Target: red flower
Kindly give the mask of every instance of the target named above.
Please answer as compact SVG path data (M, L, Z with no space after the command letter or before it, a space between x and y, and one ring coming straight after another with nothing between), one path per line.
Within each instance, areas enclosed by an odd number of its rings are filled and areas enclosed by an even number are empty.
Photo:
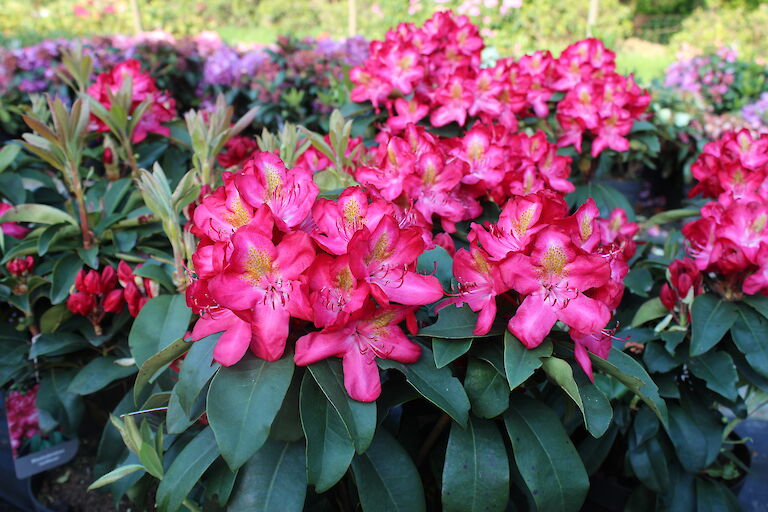
M6 265L6 267L12 276L18 277L23 276L27 274L34 268L35 264L34 258L32 256L28 256L24 258L17 258L11 259Z

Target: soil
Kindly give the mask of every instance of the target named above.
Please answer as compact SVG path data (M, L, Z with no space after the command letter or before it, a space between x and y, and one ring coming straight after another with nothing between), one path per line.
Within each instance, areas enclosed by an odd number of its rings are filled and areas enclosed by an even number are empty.
M76 458L69 463L41 474L33 478L33 488L37 490L37 499L44 506L55 512L131 512L130 502L124 497L116 508L112 495L106 492L94 491L87 492L87 488L95 479L92 474L92 469L96 462L96 451L99 439L81 439L80 449Z

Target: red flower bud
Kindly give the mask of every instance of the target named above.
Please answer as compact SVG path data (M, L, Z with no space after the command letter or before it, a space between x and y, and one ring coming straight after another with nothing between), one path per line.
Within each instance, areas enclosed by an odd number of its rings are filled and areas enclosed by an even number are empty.
M114 160L112 151L111 149L107 147L104 151L103 156L103 161L105 165L109 165L113 163Z
M87 293L79 292L69 296L66 303L67 307L72 313L85 316L92 312L95 307L95 300L93 296Z
M117 273L114 267L110 266L105 266L102 270L100 278L101 286L101 293L105 294L115 289L117 285L118 278Z
M83 280L83 288L79 290L93 295L97 295L101 293L101 282L99 273L94 270L90 270L86 275Z
M30 272L34 267L34 260L32 256L28 256L25 258L17 258L13 259L7 263L7 268L9 272L13 275L17 277L24 275Z
M126 262L121 260L118 265L117 272L118 280L121 286L126 287L128 282L133 282L134 278L133 271L130 266Z
M86 288L85 281L87 274L86 269L81 269L78 273L75 280L75 288L79 291L84 292Z
M103 305L104 312L117 313L122 312L124 300L123 295L123 290L118 289L114 289L106 294Z

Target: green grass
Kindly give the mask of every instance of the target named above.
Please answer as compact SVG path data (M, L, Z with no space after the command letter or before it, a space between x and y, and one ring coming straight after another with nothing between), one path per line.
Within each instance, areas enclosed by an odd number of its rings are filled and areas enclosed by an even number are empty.
M617 71L624 74L629 73L633 73L638 81L643 84L649 84L653 79L657 78L663 80L666 68L675 60L674 54L670 48L665 46L663 47L659 46L655 52L641 51L637 49L633 49L621 50L617 52Z

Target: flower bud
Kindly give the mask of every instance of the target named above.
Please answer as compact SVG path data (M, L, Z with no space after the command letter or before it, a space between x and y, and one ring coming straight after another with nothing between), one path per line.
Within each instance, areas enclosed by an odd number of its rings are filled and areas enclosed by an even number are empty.
M123 295L123 290L118 289L114 289L106 294L104 301L103 308L105 312L114 313L118 313L122 311L123 307L124 300Z
M75 314L86 316L92 312L95 307L95 300L93 296L87 293L77 292L68 297L66 304L69 311Z
M34 260L32 256L28 256L25 258L16 258L9 261L6 266L9 272L14 276L19 277L28 273L34 268Z
M94 270L90 270L86 275L83 280L83 288L79 290L93 295L97 295L101 293L101 281L99 273Z
M117 277L117 273L114 267L110 266L105 266L102 270L100 278L101 288L101 293L105 294L115 289L117 285L118 278Z

